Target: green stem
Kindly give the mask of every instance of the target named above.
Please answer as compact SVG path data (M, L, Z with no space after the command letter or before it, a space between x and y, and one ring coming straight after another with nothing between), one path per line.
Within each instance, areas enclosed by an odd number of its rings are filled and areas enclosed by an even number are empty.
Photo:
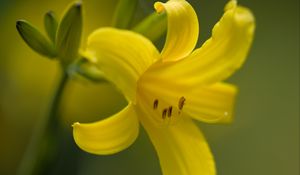
M61 126L59 122L59 108L62 97L63 92L66 86L68 79L68 75L64 72L63 72L59 81L56 89L54 93L52 101L51 101L48 115L44 118L40 119L40 120L36 127L34 131L31 139L18 170L18 175L29 175L38 174L53 165L54 160L55 162L55 157L57 157L57 153L59 141L60 131L62 130Z

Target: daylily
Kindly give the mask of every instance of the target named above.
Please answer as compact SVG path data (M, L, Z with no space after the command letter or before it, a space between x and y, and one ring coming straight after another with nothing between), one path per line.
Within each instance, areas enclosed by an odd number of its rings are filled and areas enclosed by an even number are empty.
M102 28L97 30L89 36L88 42L85 54L90 60L95 62L107 77L124 95L128 102L128 106L118 113L104 120L88 124L75 123L73 132L75 141L80 148L88 152L101 155L117 153L131 145L135 140L139 131L139 122L145 128L157 152L164 175L197 175L201 174L210 175L216 173L213 157L206 141L201 132L192 119L211 123L224 122L231 122L233 113L234 99L237 91L234 85L221 82L234 73L244 62L251 44L255 27L253 15L248 9L237 5L236 1L232 0L225 6L225 13L213 29L212 37L203 44L200 48L193 51L198 39L198 19L191 5L184 0L170 0L166 3L156 2L154 6L157 12L166 12L168 17L168 30L165 44L161 54L148 39L134 32L109 28Z

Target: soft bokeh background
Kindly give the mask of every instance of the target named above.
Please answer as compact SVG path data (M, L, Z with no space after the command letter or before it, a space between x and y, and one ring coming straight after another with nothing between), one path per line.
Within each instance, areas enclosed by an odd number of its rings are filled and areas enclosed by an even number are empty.
M268 0L261 1L245 0L240 0L239 3L249 7L255 15L257 20L257 29L255 40L247 62L229 81L239 86L240 90L237 103L235 122L229 125L198 124L204 131L215 157L219 175L299 175L299 0L278 1ZM0 0L0 175L14 175L37 120L45 115L49 99L57 78L57 64L36 54L25 45L18 35L15 28L15 20L23 18L42 28L43 13L51 9L60 14L71 0L53 0L49 1L29 0ZM95 156L81 151L74 145L73 149L81 154L79 165L69 160L65 166L78 166L78 174L147 175L161 175L159 164L153 148L146 135L142 129L139 139L130 148L118 154L111 156ZM72 81L64 98L64 107L62 123L71 131L70 124L75 121L89 122L106 117L121 109L126 104L121 95L114 91L110 85L104 84L97 85L84 81ZM85 0L85 36L95 28L109 25L111 20L116 0ZM226 0L213 1L209 0L189 0L197 10L199 18L201 31L199 45L209 37L211 28L221 15ZM141 16L151 12L153 1L145 0L140 0L139 12Z

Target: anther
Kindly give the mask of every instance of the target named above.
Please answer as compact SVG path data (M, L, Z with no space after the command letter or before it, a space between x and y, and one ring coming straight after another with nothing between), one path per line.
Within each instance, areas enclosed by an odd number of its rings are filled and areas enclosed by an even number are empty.
M157 109L159 101L157 100L159 99L155 99L153 105L153 109Z
M162 114L162 118L165 119L168 111L167 107L166 109L163 110Z
M168 117L171 117L172 115L172 107L171 105L168 109Z
M178 105L178 107L181 111L185 103L186 99L183 97L182 96L179 100Z

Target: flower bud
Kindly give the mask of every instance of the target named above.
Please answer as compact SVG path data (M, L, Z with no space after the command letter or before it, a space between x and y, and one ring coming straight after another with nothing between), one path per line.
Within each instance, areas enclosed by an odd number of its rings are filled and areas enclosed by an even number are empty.
M58 28L56 40L56 47L58 51L58 55L63 65L66 66L70 64L76 59L79 57L78 51L80 46L81 41L82 27L82 12L81 3L75 3L70 6L70 7L66 12Z
M50 38L53 43L55 43L57 29L58 27L58 22L55 16L54 12L50 11L46 13L44 17L44 26L49 38Z
M24 20L20 20L16 22L16 27L19 33L28 46L35 51L40 54L48 57L52 58L56 56L56 53L54 45L43 36L40 31L28 22Z

